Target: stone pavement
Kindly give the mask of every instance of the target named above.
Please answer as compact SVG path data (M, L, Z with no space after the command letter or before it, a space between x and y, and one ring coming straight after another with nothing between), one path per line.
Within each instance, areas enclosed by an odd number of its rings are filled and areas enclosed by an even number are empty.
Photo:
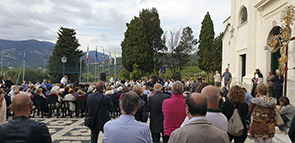
M48 127L51 134L52 139L53 143L89 143L90 141L90 136L91 132L88 128L84 126L84 118L58 118L55 117L51 118L32 118L32 119L46 123ZM291 142L286 134L282 133L277 133L273 139L273 142L278 143L289 143ZM254 139L246 138L248 139L244 142L247 143L254 143ZM100 132L99 141L97 142L101 143L102 141L102 135Z
M86 127L84 125L84 118L30 118L32 119L46 123L49 129L49 131L51 135L53 143L89 143L90 141L90 134L91 134L90 130ZM101 136L99 142L102 142L102 138Z

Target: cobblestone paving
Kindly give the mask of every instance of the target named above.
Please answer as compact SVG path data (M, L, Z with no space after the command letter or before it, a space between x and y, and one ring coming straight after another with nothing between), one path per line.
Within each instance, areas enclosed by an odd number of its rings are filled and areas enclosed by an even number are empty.
M84 123L84 118L30 118L32 119L46 123L49 129L49 131L51 135L53 143L89 143L90 141L90 136L91 132L90 132L89 128L85 127L83 123ZM283 134L278 134L280 135L275 135L281 137L279 138L275 138L273 139L275 143L287 143L291 142L288 139L287 135ZM254 143L254 139L247 138L245 142L246 143ZM98 142L101 143L102 141L102 136L101 132L99 138Z

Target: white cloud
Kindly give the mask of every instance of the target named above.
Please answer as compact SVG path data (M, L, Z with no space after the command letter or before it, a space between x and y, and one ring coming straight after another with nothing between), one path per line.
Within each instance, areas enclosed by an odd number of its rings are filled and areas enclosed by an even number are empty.
M189 0L122 0L50 0L28 0L24 1L14 0L1 0L0 3L0 22L0 38L3 39L18 40L35 39L56 42L57 38L57 31L61 26L76 29L78 39L81 45L80 49L86 51L88 44L91 51L95 49L97 45L98 51L102 51L102 47L107 54L110 50L113 56L115 48L116 50L117 56L121 54L121 49L120 44L124 37L124 33L126 29L126 23L129 23L134 16L138 16L140 11L144 8L149 8L156 7L159 13L162 27L164 31L168 31L181 28L180 27L190 26L193 29L195 37L197 38L201 27L201 23L208 10L214 23L215 33L217 36L223 30L223 26L222 22L230 15L230 0L209 0L203 1L199 0L195 1Z

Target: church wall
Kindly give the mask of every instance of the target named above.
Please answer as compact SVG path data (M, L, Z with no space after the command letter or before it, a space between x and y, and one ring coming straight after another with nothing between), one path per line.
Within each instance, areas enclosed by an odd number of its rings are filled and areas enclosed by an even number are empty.
M232 0L231 9L231 18L224 22L224 29L228 23L232 24L227 29L223 38L223 52L222 71L230 65L230 71L233 76L233 81L232 85L240 85L247 88L248 91L251 91L252 85L251 79L254 77L253 73L256 68L260 68L264 76L264 83L266 83L266 78L268 75L268 73L271 69L271 52L265 49L267 42L267 38L270 32L273 27L281 25L280 19L282 10L288 5L295 5L295 1L287 0L282 0L269 2L260 7L255 7L261 0L250 1L242 0L238 1ZM295 39L294 42L290 42L289 49L288 69L289 67L288 74L287 97L290 99L292 104L295 104L295 69L292 68L295 67ZM245 24L240 24L239 17L240 11L242 6L246 6L248 13L248 20ZM246 75L242 79L241 70L241 55L246 54ZM295 26L292 26L293 32L293 37L295 37Z

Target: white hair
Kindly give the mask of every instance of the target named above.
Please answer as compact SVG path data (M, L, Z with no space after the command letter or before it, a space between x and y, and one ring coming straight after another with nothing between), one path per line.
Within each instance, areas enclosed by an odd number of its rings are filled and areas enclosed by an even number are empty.
M54 88L52 88L51 91L52 94L56 94L57 90Z

